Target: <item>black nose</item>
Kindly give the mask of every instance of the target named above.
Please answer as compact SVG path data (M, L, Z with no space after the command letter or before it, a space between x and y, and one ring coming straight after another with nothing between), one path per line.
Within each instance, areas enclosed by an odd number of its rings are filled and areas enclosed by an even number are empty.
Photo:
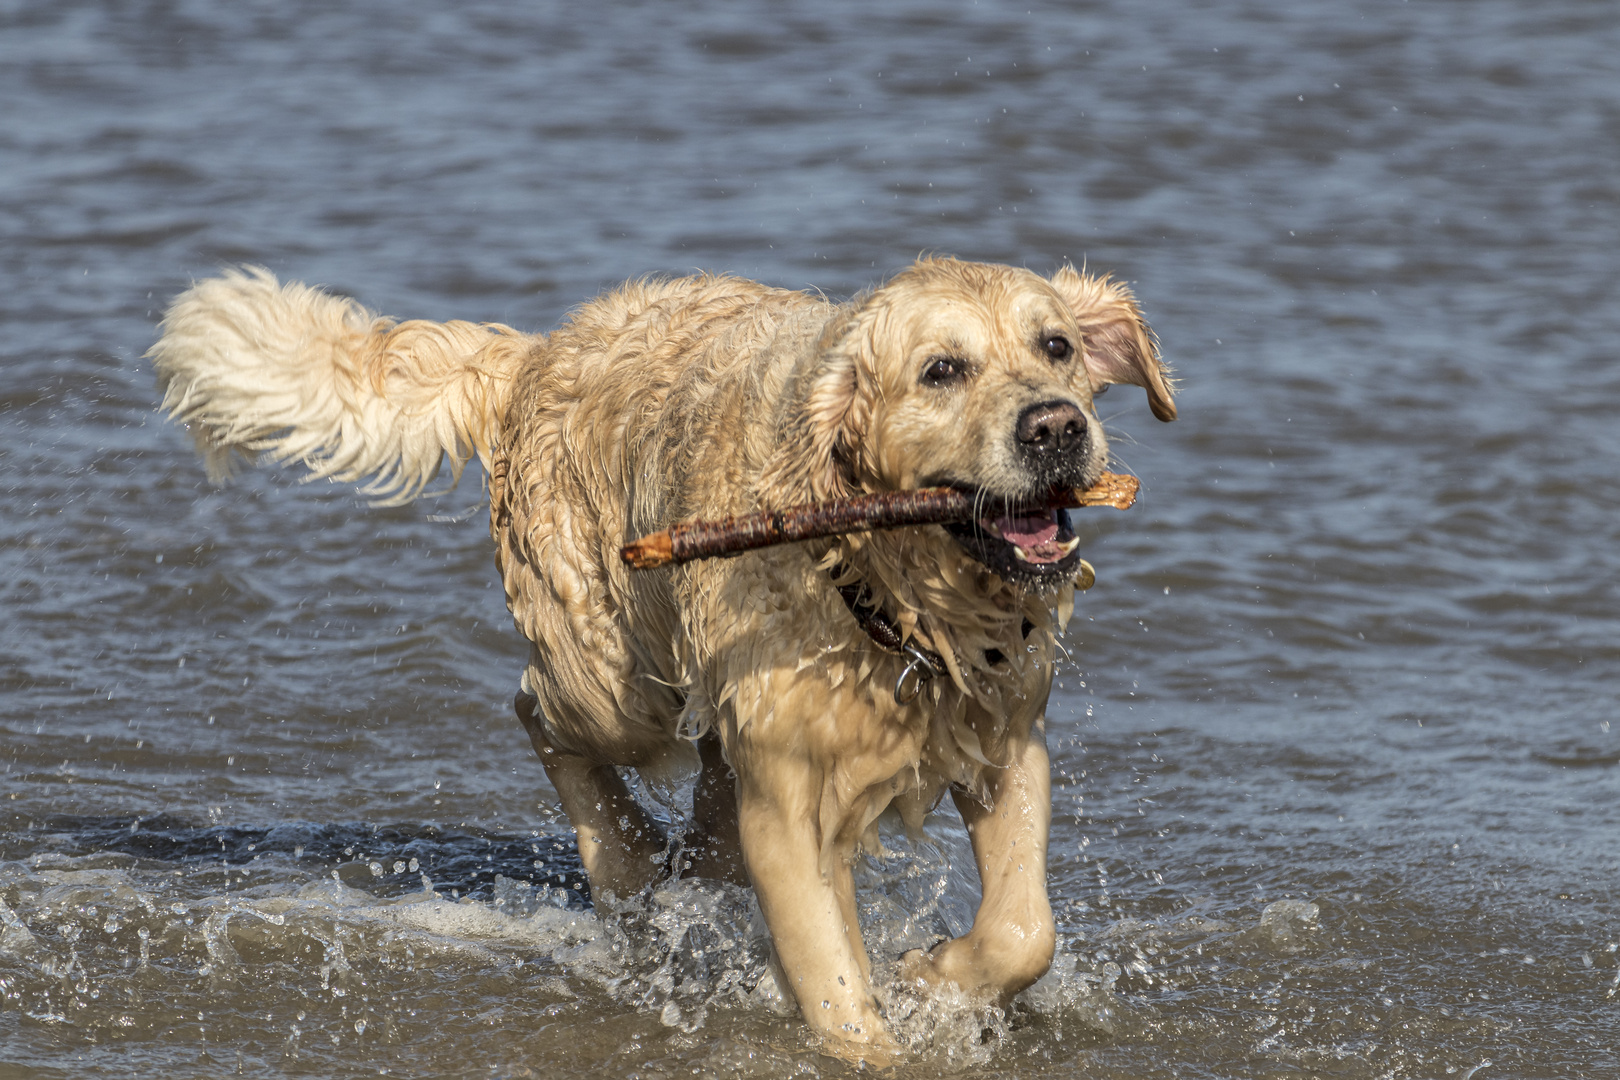
M1026 452L1044 456L1064 453L1079 448L1086 436L1086 418L1077 405L1067 401L1048 401L1026 407L1019 415L1016 427L1017 439Z

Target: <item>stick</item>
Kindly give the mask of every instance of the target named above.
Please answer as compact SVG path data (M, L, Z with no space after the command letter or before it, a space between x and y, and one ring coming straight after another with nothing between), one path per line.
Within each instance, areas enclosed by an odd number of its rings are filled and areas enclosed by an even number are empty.
M621 558L634 569L646 569L733 554L765 547L859 531L969 521L985 506L970 495L952 488L929 488L912 491L871 494L718 520L685 522L622 546ZM1139 484L1136 477L1105 472L1093 488L1054 490L1045 502L1015 505L1014 510L1039 511L1097 506L1127 509L1133 504Z

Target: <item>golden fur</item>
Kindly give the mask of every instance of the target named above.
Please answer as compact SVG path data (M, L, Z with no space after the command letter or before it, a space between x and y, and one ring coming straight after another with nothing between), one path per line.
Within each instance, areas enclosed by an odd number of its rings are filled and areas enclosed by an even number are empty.
M500 325L391 323L350 302L251 269L201 283L174 301L152 352L169 412L189 425L214 474L225 475L233 451L305 462L317 476L371 481L366 492L397 503L418 495L447 456L456 472L475 453L488 468L495 555L516 624L533 647L516 707L575 826L594 889L625 894L656 880L665 840L627 792L615 768L699 769L691 871L753 884L773 937L784 985L813 1027L874 1061L890 1052L855 912L848 860L891 804L913 824L948 788L968 823L985 896L971 933L905 960L907 974L1003 1002L1045 972L1056 940L1043 880L1049 801L1042 730L1056 638L1072 606L1073 580L1030 582L998 576L939 526L853 535L653 572L630 572L617 556L621 543L676 522L938 482L966 484L991 501L1031 491L1031 467L1013 432L1033 402L1073 402L1090 436L1072 462L1082 481L1100 472L1108 454L1091 398L1109 382L1143 385L1159 419L1174 418L1171 393L1151 336L1124 287L1064 267L1049 279L1008 267L928 258L847 304L720 275L630 283L585 305L551 335L524 335ZM834 587L832 571L863 580L904 635L943 656L948 672L913 702L898 705L891 690L901 663L861 634ZM965 375L931 383L922 372L943 356ZM1076 346L1068 361L1041 352L1054 335Z

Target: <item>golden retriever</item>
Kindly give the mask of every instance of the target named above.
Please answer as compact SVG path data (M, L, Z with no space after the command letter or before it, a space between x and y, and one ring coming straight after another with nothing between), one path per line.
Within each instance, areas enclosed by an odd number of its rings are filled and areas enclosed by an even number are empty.
M1050 808L1044 725L1056 637L1072 608L1079 553L1063 511L1013 517L1006 507L1096 480L1109 454L1092 396L1115 382L1142 386L1158 419L1174 419L1172 388L1129 291L1065 265L1049 278L1011 267L929 257L846 303L724 276L635 281L584 305L552 334L524 334L503 325L382 320L356 303L249 268L196 284L168 309L153 356L169 413L189 427L215 476L229 475L233 454L296 461L393 504L419 495L447 457L456 473L475 454L486 468L495 556L516 625L532 645L516 709L574 828L593 890L632 895L666 874L667 839L630 794L617 768L698 771L683 872L752 885L769 927L783 984L810 1025L849 1055L879 1061L892 1053L858 920L849 862L891 805L914 826L948 789L967 826L984 894L970 932L903 959L907 977L1004 1003L1048 970L1056 937L1044 879ZM973 491L984 511L976 524L855 534L649 572L627 570L619 546L676 522L937 484ZM854 584L910 645L934 654L940 673L913 697L892 689L907 662L862 632L838 586Z

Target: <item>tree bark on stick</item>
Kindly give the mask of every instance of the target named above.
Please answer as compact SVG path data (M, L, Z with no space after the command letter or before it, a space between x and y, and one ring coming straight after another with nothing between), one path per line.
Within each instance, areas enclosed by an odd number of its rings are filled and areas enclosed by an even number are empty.
M718 520L686 522L643 537L621 548L621 557L632 569L646 569L735 554L755 549L859 531L971 521L988 506L970 494L953 488L929 488L912 491L877 493ZM1100 506L1127 509L1133 504L1139 484L1137 477L1104 472L1096 485L1086 489L1055 489L1043 502L1019 504L1006 508L1013 513Z

